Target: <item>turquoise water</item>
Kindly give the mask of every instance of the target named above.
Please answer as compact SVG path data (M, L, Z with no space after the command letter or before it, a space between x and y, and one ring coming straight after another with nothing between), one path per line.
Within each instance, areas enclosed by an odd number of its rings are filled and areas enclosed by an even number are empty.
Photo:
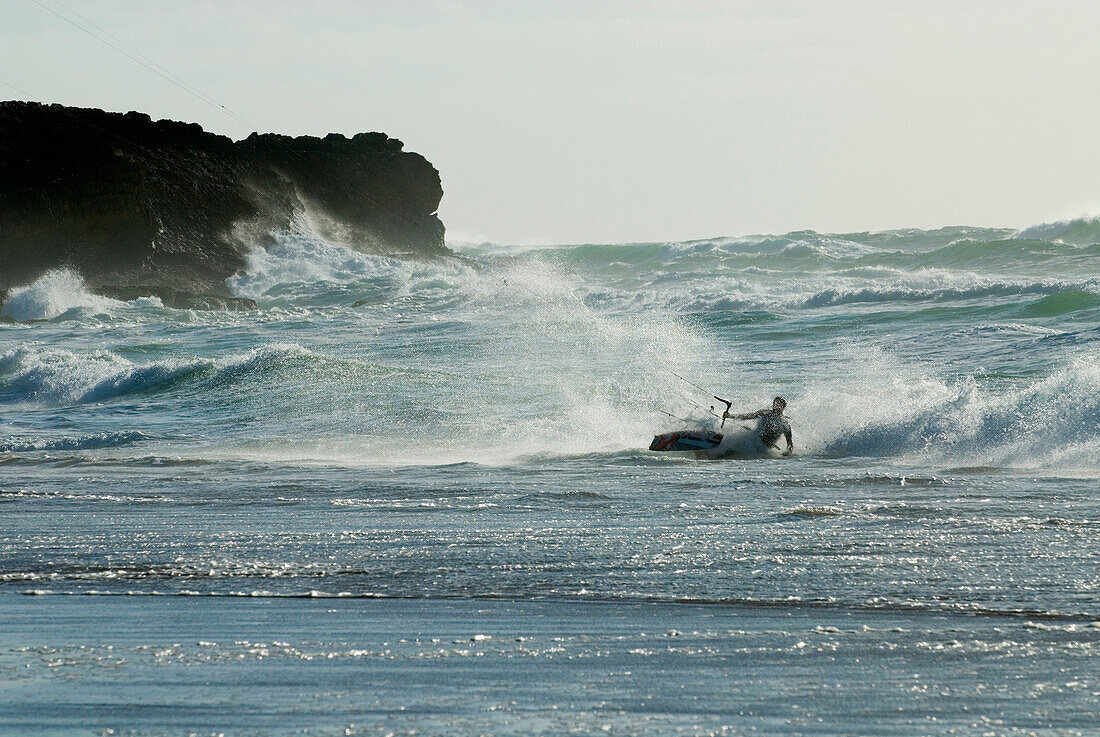
M1023 230L967 228L831 235L808 232L675 243L524 248L456 243L456 257L421 262L363 255L322 240L305 226L253 251L247 270L226 285L259 306L242 312L172 310L150 297L124 303L91 294L74 271L54 271L8 297L0 330L0 606L21 634L0 639L0 680L31 669L42 698L68 717L34 719L16 708L0 728L42 734L92 733L63 706L86 695L103 709L78 712L119 733L298 733L312 726L463 734L602 729L608 712L612 733L888 733L941 733L923 717L960 704L997 722L983 725L958 711L952 725L963 732L1085 734L1100 704L1100 502L1100 225L1077 221ZM206 622L225 656L192 664L199 679L234 657L244 636L222 619L230 596L235 618L266 611L255 638L296 637L287 647L332 640L308 608L340 596L341 617L410 618L408 638L455 631L455 600L546 639L558 632L539 617L595 638L678 615L713 638L688 663L643 657L645 646L615 650L614 662L664 699L658 714L584 671L590 702L565 719L560 687L523 689L493 712L484 692L461 701L461 669L440 689L395 689L414 667L389 671L347 704L386 703L366 720L324 699L325 720L217 721L198 707L173 721L151 716L163 693L138 706L104 686L155 677L141 647L169 646ZM726 426L733 455L716 461L646 451L653 433L714 423L712 391L746 413L786 396L797 455L789 460L749 453L751 430ZM791 637L840 624L879 632L830 671L827 644L804 671L791 664L788 637L769 633L767 621L794 617ZM133 670L108 659L44 657L46 650L105 645L128 649ZM822 721L793 722L750 709L761 701L815 711ZM531 673L561 684L572 668L547 647ZM506 694L515 665L488 656L482 677ZM263 711L262 669L249 672L240 697ZM903 705L897 718L844 704L862 697ZM729 655L734 644L756 652L752 674L737 675ZM902 673L918 667L936 676L918 701ZM672 702L664 669L689 683L690 703ZM104 624L104 606L132 625L128 640ZM714 695L734 676L743 691L737 705ZM993 688L1011 674L1030 673L1027 687ZM178 629L148 628L149 618L168 616ZM714 610L724 619L716 630L700 620ZM599 657L596 645L568 657ZM295 672L284 658L271 674ZM424 717L444 708L454 721Z

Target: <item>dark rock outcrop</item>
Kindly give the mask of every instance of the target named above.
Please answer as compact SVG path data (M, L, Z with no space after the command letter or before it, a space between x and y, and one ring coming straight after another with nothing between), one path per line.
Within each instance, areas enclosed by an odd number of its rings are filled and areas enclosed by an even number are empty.
M293 138L274 134L252 135L241 142L206 132L196 124L159 120L134 112L124 114L35 103L0 102L0 289L26 283L50 268L65 266L80 272L91 287L110 287L121 293L148 286L168 288L176 293L226 294L224 280L242 268L248 248L307 214L313 228L341 243L368 252L432 256L445 253L443 225L435 215L442 193L438 172L423 156L401 150L404 144L381 133Z

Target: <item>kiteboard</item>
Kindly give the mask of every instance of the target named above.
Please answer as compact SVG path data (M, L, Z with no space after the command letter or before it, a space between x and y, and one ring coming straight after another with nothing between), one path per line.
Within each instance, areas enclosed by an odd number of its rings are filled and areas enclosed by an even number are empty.
M716 448L722 443L723 437L722 433L706 430L684 430L655 435L648 450L655 451L696 451Z

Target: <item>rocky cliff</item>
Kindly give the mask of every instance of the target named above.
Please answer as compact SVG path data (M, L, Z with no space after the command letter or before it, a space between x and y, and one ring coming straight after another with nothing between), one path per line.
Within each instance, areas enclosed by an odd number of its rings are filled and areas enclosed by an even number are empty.
M144 286L168 287L181 293L225 293L224 280L243 267L248 248L306 215L314 228L345 245L368 252L430 256L445 253L443 225L435 214L442 195L439 173L422 155L403 151L403 143L380 133L295 138L272 134L253 134L241 142L206 132L196 124L159 120L134 112L124 114L35 103L5 102L0 103L0 290L29 281L50 268L65 266L79 271L91 286L118 290Z

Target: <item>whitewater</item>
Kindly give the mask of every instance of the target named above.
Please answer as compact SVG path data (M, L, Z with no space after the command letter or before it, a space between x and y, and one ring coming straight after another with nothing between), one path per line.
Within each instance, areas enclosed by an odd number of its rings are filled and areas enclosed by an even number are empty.
M153 296L124 301L96 295L73 269L56 269L6 295L0 318L0 732L27 734L562 734L1088 734L1100 705L1100 220L1082 219L1018 230L968 227L840 234L804 232L675 242L546 246L450 243L455 255L428 260L365 255L325 239L306 221L252 248L245 270L225 283L230 294L255 300L256 310L171 310ZM714 393L746 413L786 397L796 456L705 459L647 451L654 433L716 425Z

